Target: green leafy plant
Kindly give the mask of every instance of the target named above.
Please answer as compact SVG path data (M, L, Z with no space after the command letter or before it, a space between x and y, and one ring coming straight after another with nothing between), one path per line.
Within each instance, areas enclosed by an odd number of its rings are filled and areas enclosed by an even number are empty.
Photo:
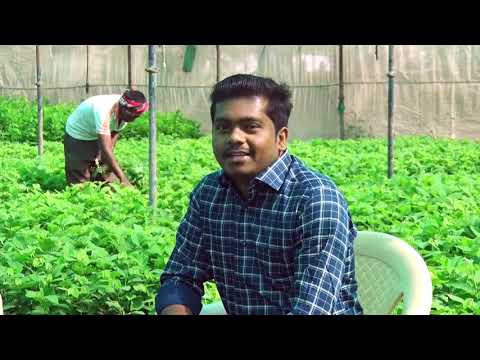
M0 245L0 287L6 313L27 314L154 314L154 298L159 285L159 279L174 245L176 230L188 206L188 195L201 178L219 167L211 151L211 138L184 139L166 135L158 138L157 151L158 210L152 211L148 205L148 140L123 139L118 144L117 157L136 187L111 189L94 184L65 188L63 146L60 142L45 142L45 153L40 160L36 158L36 146L23 143L0 142ZM385 232L402 238L418 250L425 260L431 273L434 290L432 314L480 314L480 175L480 142L414 137L401 137L396 140L395 173L391 180L386 177L386 140L380 139L292 141L289 146L290 151L311 167L331 177L345 195L354 221L358 229ZM204 303L220 299L213 283L205 285Z
M33 144L37 142L37 102L30 102L26 98L20 97L13 98L9 97L0 97L0 140L20 142L27 142ZM169 113L157 112L157 131L159 136L166 135L176 138L198 138L202 136L199 123L193 120L188 118L179 111ZM69 103L49 104L46 100L43 108L44 122L44 139L48 141L63 141L64 130L68 117L75 109L78 104ZM149 125L148 114L144 114L127 126L122 133L124 137L137 139L148 138L149 130Z
M199 123L184 116L178 109L176 112L168 113L159 113L157 116L157 131L159 136L166 135L172 136L174 138L191 138L195 139L202 136ZM122 133L122 136L129 139L136 138L134 139L148 138L149 134L149 121L148 114L144 114L132 123L128 125Z

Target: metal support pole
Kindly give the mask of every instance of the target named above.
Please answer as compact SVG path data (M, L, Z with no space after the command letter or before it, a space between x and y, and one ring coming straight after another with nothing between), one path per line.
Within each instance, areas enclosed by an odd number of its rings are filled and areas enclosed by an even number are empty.
M41 65L40 50L38 45L36 45L36 75L37 79L36 83L37 91L37 109L38 125L37 134L38 154L40 157L43 153L44 148L43 141L43 101L41 89L42 75L41 69Z
M132 90L132 54L131 45L128 45L128 89Z
M90 96L89 95L89 45L86 45L86 97Z
M388 45L388 74L387 72L388 80L388 178L391 178L393 175L394 163L394 146L393 125L394 103L394 79L395 75L394 70L394 45Z
M340 137L343 141L345 138L345 133L344 114L345 110L344 97L344 86L343 69L344 65L343 60L343 45L339 45L339 100L338 107L339 117Z
M162 61L163 69L165 72L166 68L166 45L162 45Z
M216 45L216 82L219 82L220 78L220 45Z
M157 204L157 178L156 151L157 137L156 114L157 101L156 100L156 74L158 70L156 66L156 45L148 45L148 66L145 70L148 72L149 94L149 101L150 105L149 112L149 122L150 126L149 137L149 203L151 207L155 209Z

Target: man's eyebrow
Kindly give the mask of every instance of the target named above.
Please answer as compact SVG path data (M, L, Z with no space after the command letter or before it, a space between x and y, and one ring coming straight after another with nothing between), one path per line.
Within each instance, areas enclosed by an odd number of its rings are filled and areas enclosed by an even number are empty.
M239 122L260 122L260 119L253 117L246 116L248 117L244 117L240 119L239 118Z
M228 122L231 120L225 117L215 117L214 122Z
M254 117L247 116L239 119L238 122L252 122L257 121L257 122L261 121L259 119ZM229 118L225 117L217 117L219 118L215 118L215 122L231 122L233 121Z

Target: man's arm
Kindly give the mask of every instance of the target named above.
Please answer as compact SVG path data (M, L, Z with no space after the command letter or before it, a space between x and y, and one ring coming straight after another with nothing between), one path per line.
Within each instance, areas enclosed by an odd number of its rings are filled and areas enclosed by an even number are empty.
M98 134L102 162L106 164L119 179L122 184L127 185L131 185L128 179L120 167L113 153L113 146L112 137L110 134L106 135L102 134Z
M112 151L113 153L117 142L119 138L119 133L113 131L111 133ZM98 159L101 163L102 162L101 153L99 153L98 155Z
M111 133L112 147L112 151L114 150L117 142L119 138L119 132L112 131Z
M348 247L352 245L349 239L349 232L350 218L345 200L338 190L323 187L314 191L306 203L301 216L301 222L299 230L300 237L295 256L295 275L294 296L291 300L292 304L291 314L331 314L339 295L345 268L345 259L348 253Z
M203 247L201 242L202 226L202 222L200 214L200 206L197 200L197 194L201 188L203 183L202 181L190 195L190 204L186 214L179 226L177 234L175 247L161 276L161 286L156 297L156 309L157 313L162 315L171 314L198 314L202 308L201 299L204 293L203 283L212 279L212 270L208 255Z
M192 315L192 312L187 306L183 305L170 305L166 307L161 311L160 315Z

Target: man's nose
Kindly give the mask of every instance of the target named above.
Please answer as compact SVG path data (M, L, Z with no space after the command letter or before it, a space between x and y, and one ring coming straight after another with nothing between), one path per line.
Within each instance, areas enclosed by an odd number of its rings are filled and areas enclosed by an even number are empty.
M234 127L230 134L229 141L230 143L234 144L241 143L245 142L245 134L240 128L236 127Z

